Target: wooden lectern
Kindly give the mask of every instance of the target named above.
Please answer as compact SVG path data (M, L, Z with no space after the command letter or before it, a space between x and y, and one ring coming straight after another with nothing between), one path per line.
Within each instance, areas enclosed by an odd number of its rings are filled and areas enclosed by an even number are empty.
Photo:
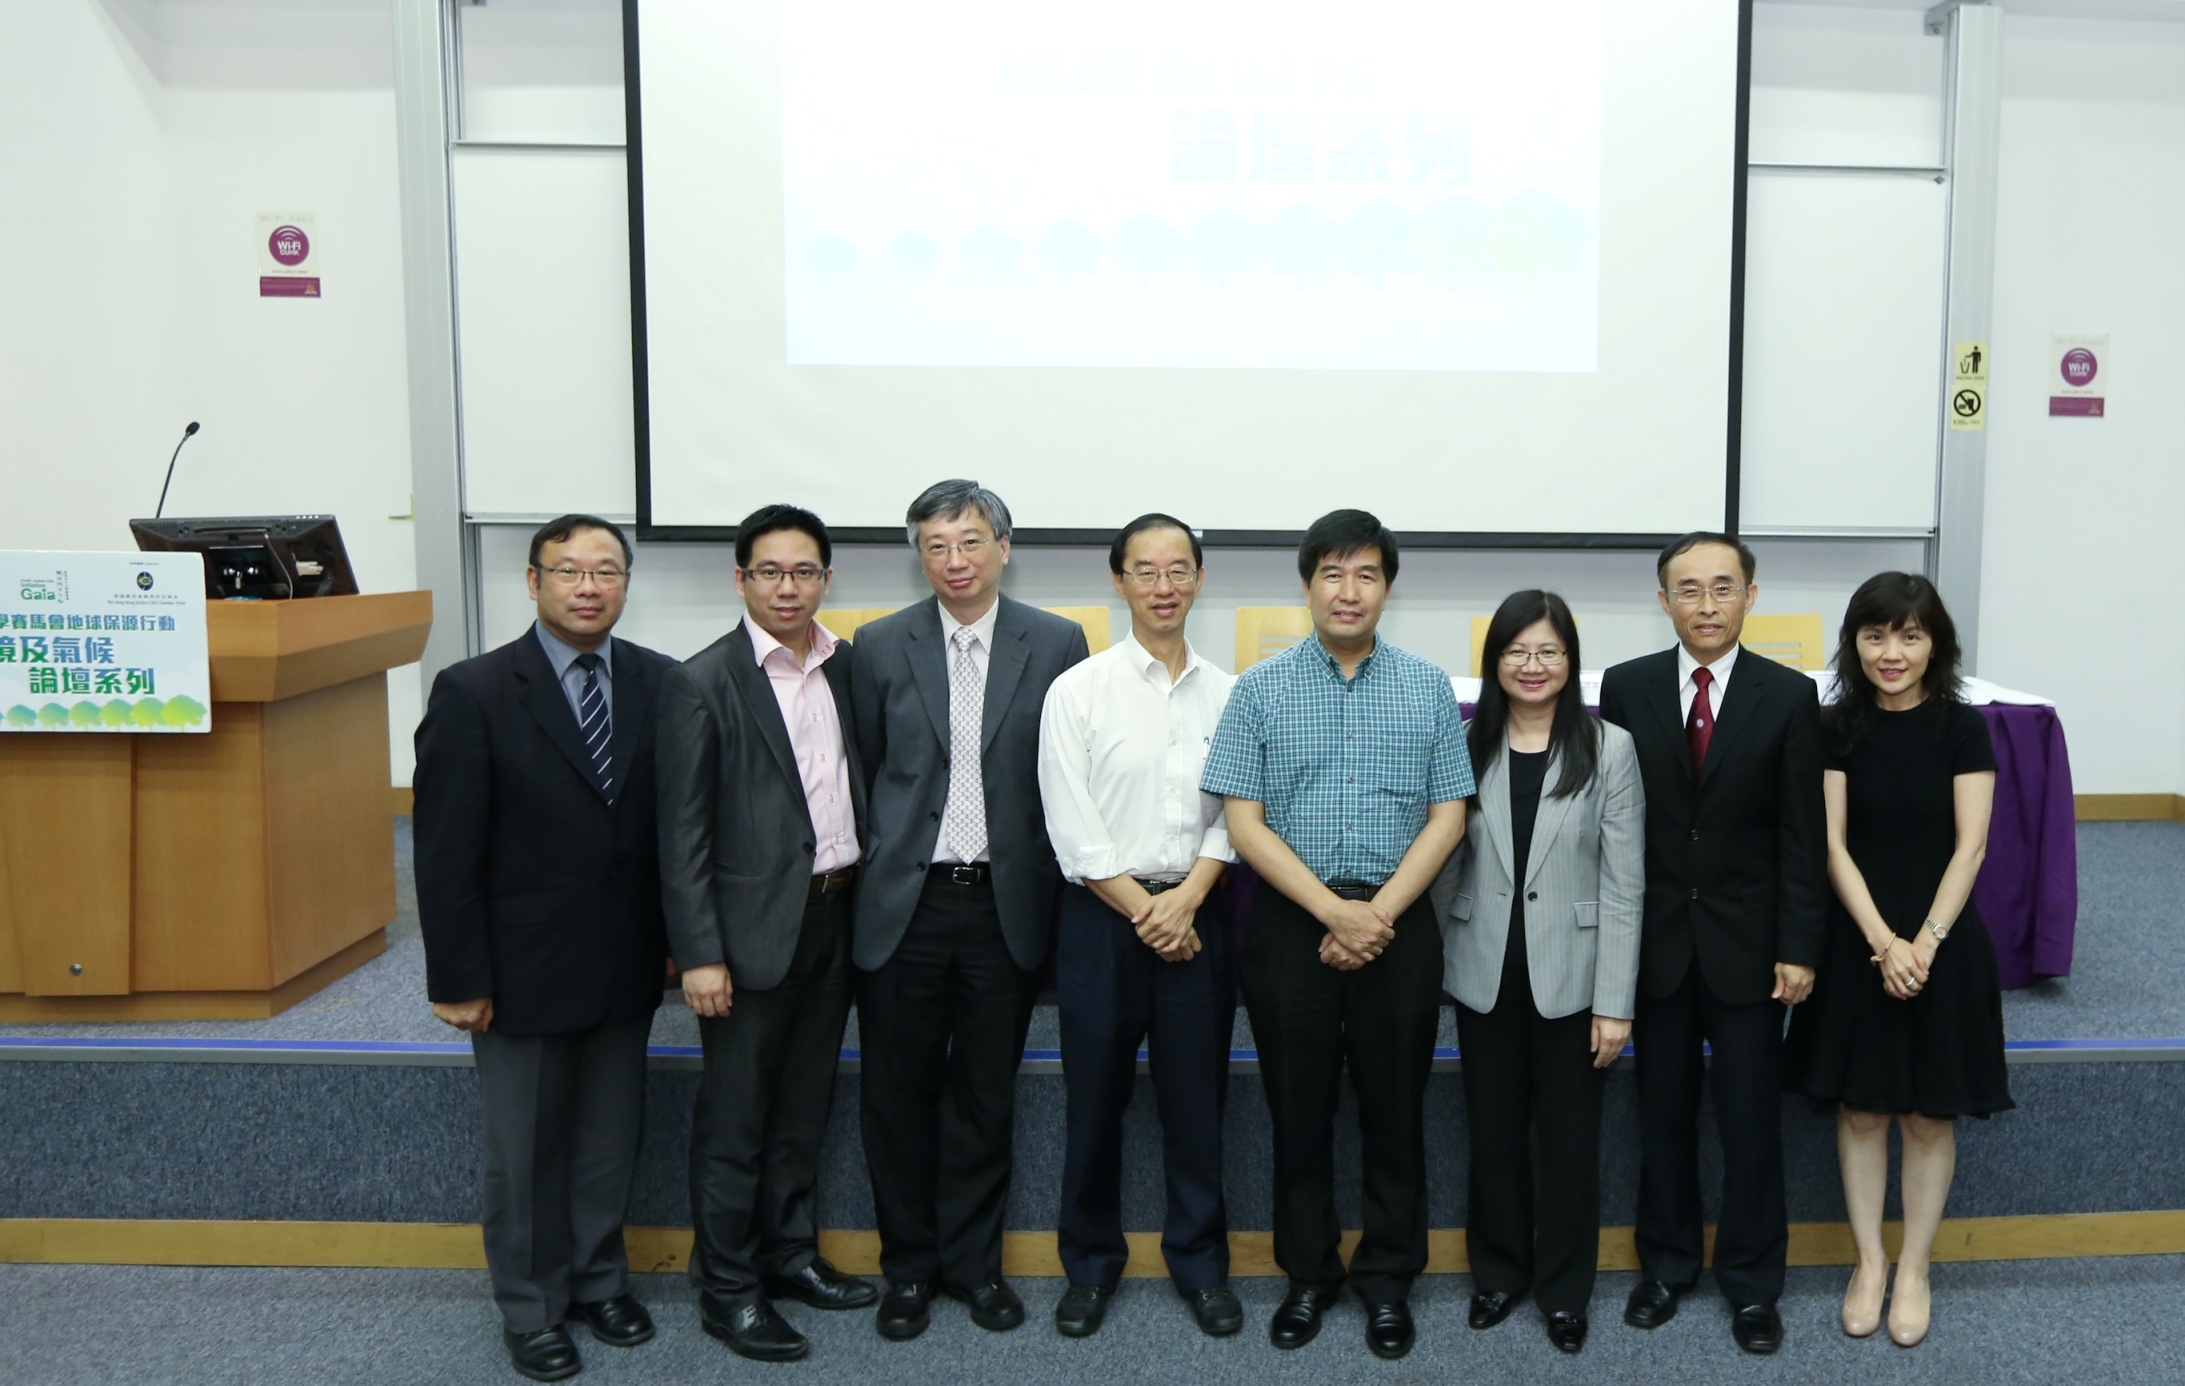
M284 601L207 603L212 709L210 733L48 733L0 735L0 1022L265 1018L286 1009L381 953L395 906L386 670L420 659L431 623L431 593L406 592Z

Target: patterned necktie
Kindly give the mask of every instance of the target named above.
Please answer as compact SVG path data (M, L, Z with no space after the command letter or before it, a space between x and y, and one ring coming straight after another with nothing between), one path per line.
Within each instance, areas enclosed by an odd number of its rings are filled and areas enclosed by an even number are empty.
M984 681L970 650L977 636L968 628L958 628L953 637L950 704L950 777L944 829L947 842L962 862L975 862L987 849L987 829L980 758Z
M585 671L585 678L578 701L578 716L580 735L586 746L600 790L611 804L614 799L614 776L611 720L607 700L598 674L604 663L596 653L579 654L574 664Z
M1695 780L1701 775L1715 723L1714 713L1709 698L1709 690L1714 678L1711 670L1700 666L1692 675L1695 691L1686 727L1692 770Z

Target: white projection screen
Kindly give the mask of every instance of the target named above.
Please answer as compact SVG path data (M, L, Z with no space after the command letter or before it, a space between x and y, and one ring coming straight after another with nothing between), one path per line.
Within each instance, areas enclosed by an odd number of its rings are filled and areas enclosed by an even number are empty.
M918 0L626 0L640 524L661 536L719 534L764 502L807 504L851 538L897 534L910 499L935 479L973 476L1004 495L1025 538L1086 539L1154 508L1179 514L1217 541L1270 542L1338 505L1370 508L1415 542L1612 544L1721 524L1734 499L1745 7L1737 0Z

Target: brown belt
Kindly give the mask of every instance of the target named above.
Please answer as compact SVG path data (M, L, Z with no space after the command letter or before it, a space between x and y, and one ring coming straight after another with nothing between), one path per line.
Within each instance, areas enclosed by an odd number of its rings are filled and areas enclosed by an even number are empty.
M857 877L859 867L852 865L835 871L810 877L808 896L817 897L850 889Z

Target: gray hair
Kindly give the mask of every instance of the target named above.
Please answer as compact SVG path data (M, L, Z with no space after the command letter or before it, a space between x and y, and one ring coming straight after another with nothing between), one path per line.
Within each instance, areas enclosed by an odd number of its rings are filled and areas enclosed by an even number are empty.
M926 523L957 518L969 511L976 512L989 526L996 540L1006 538L1013 532L1009 509L999 496L976 481L958 478L943 481L930 486L913 501L906 515L906 528L909 542L915 549L919 542L919 528Z

